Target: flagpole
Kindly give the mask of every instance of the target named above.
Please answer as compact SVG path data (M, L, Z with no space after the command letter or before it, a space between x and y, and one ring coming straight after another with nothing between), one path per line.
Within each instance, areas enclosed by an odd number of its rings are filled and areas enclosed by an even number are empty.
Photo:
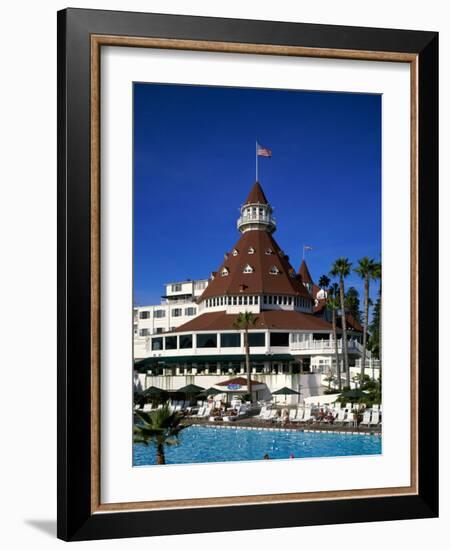
M256 175L256 180L254 181L258 181L258 143L256 140L255 145L255 159L256 171L255 169Z

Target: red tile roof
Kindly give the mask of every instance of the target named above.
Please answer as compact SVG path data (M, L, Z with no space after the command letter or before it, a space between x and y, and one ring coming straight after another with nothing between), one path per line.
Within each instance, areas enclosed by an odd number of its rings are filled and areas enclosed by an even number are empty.
M349 313L346 313L347 328L354 331L359 332L363 332L363 328L359 322ZM319 303L313 309L314 314L317 315L325 313L326 305L326 300L319 300ZM337 315L336 322L337 320L337 326L340 331L341 329L341 318Z
M269 204L267 199L261 186L257 180L253 186L244 204L253 204L257 203L266 205Z
M255 330L267 329L292 330L332 330L331 324L321 318L311 314L294 311L278 310L265 310L255 315L256 322L253 328ZM182 325L175 329L175 332L206 331L235 330L234 323L238 315L236 314L228 314L224 311L205 313Z
M306 263L304 259L303 259L298 272L302 277L304 283L307 284L313 284L313 281Z
M210 282L200 298L200 302L207 298L226 295L251 294L269 294L299 296L310 299L309 293L302 283L301 277L296 274L287 257L282 251L271 234L263 230L251 230L243 233L234 247L237 251L238 255L228 254L218 269L215 277ZM253 273L242 273L247 264L253 268ZM228 271L228 275L222 277L221 272L225 267ZM271 274L270 271L273 266L278 270L278 274ZM249 254L249 249L254 249L254 254ZM265 252L270 249L271 255Z
M326 300L322 299L323 300L319 300L317 305L315 307L314 305L313 311L314 313L318 313L325 309L326 307Z
M354 330L358 332L363 332L363 328L361 324L349 313L346 314L347 327Z

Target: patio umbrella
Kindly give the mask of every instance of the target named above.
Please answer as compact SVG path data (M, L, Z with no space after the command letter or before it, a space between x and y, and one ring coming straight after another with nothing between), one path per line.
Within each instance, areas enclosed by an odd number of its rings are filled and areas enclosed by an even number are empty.
M358 388L344 391L341 393L341 397L345 399L355 400L367 397L367 393Z
M183 393L187 395L194 395L204 391L204 388L196 385L194 384L190 384L188 385L183 387L177 390L175 390L176 392Z
M221 391L213 387L208 388L210 389L206 389L200 392L199 395L202 396L207 396L212 395L212 396L221 394L224 391Z
M278 390L274 392L271 392L273 397L274 394L275 396L280 395L288 396L289 395L300 395L300 392L297 391L285 386Z
M284 387L276 391L272 392L272 395L300 395L300 392L299 392L287 387Z
M143 395L147 397L154 397L152 398L160 397L168 393L164 390L160 388L154 386L150 386L150 387L143 391L142 394Z

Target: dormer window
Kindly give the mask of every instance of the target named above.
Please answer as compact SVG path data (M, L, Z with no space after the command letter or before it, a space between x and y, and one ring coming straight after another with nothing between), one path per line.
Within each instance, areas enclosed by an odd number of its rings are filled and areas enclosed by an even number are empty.
M248 254L253 254L255 253L255 249L253 247L249 247L248 252Z
M267 248L265 251L266 256L267 255L271 255L273 254L273 250L271 248Z
M228 276L229 272L229 271L227 267L224 267L221 272L221 276L224 277L224 276Z
M244 267L243 272L244 273L252 273L254 272L254 268L248 264Z
M237 249L233 249L232 254L233 256L237 256L239 253Z
M272 266L269 272L270 274L275 275L279 274L280 272L279 270L276 266Z

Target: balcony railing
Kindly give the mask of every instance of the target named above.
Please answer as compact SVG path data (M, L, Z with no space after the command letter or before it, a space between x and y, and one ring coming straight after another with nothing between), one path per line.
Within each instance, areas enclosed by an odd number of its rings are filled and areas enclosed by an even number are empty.
M297 350L303 350L326 351L331 353L335 351L335 345L333 340L306 340L308 341L294 342L290 342L290 349L294 351ZM348 340L348 352L357 352L362 353L363 348L361 344L356 340ZM343 343L342 339L337 341L338 348L338 352L342 354L342 347ZM367 357L371 358L371 352L367 350L366 353Z

